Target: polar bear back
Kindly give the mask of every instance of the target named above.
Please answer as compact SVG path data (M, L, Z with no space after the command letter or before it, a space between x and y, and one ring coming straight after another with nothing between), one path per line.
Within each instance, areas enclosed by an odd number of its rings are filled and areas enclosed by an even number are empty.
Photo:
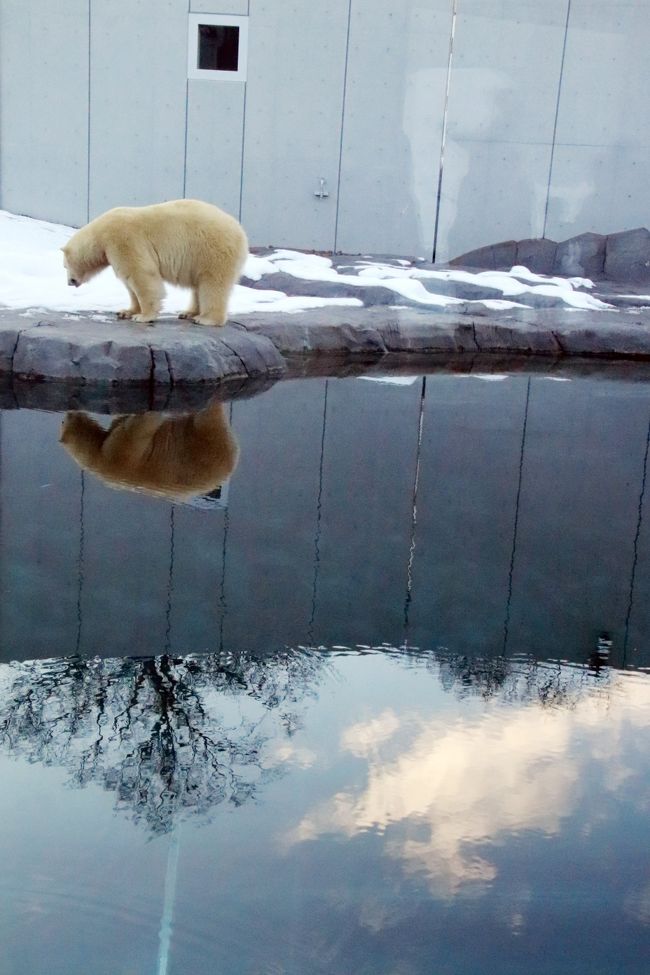
M95 244L99 242L110 264L112 255L127 248L143 256L148 255L156 262L162 279L179 286L193 287L203 275L213 273L218 266L241 270L248 254L248 242L243 229L237 220L214 205L198 200L183 199L139 207L118 207L108 211L92 221L77 234L82 250L87 238Z

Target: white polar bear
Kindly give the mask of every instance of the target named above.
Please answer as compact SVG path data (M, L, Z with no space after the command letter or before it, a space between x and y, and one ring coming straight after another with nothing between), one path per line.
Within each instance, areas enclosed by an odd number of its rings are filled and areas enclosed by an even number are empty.
M226 323L229 296L240 275L248 254L248 241L243 229L236 219L213 205L198 200L177 200L143 207L120 207L107 211L76 232L62 249L69 285L78 287L109 265L128 290L131 301L130 307L117 313L119 318L148 323L154 321L159 313L164 292L163 281L193 290L190 309L178 317L192 320L199 324L220 326Z

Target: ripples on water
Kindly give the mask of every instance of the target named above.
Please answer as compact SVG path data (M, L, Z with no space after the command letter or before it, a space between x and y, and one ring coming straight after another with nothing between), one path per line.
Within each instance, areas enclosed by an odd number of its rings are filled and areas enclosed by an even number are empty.
M262 975L420 975L428 972L641 975L650 954L650 877L648 856L650 681L647 671L645 469L650 392L614 385L546 392L522 378L470 387L466 379L426 393L423 384L383 389L357 382L287 387L207 418L228 440L227 469L203 466L193 488L187 466L172 467L169 483L127 481L114 467L57 445L61 417L4 415L2 433L2 658L0 665L0 975L119 973ZM197 435L197 423L165 425L158 416L143 425L166 445ZM385 429L400 430L407 414L411 426L386 457ZM144 426L139 422L116 426L123 440ZM565 452L567 424L578 456Z
M578 916L601 953L624 960L622 971L637 971L649 943L650 891L644 878L649 770L650 685L647 676L524 658L487 660L386 648L354 650L303 649L264 656L234 654L136 659L64 659L4 665L0 668L0 764L3 776L5 933L13 958L33 957L31 971L45 971L45 954L25 947L30 925L45 924L51 950L64 959L70 937L89 950L107 953L98 971L156 956L160 971L227 971L340 972L353 960L361 972L425 971L430 958L471 971L499 944L513 962L526 957L536 971L571 958L572 971L583 971L596 957L577 946L566 924ZM127 949L114 947L115 929L130 931ZM630 934L623 946L616 932L622 927Z

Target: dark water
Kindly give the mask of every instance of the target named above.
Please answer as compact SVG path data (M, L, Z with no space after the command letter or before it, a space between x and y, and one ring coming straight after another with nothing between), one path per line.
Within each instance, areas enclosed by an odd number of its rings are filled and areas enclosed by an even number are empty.
M89 421L70 418L61 444L62 415L8 410L0 418L0 975L312 975L646 973L650 954L650 602L647 472L650 423L650 385L594 380L560 381L522 376L493 380L438 376L399 385L348 379L286 382L261 395L171 426L151 417L117 424L110 440Z

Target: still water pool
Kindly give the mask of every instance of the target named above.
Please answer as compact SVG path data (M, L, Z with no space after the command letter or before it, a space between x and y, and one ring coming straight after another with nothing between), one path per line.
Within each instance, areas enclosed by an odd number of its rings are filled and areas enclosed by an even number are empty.
M592 378L563 381L520 375L497 379L438 375L391 382L344 379L286 381L253 398L211 405L190 421L149 416L112 423L110 418L5 409L0 422L0 975L529 975L643 975L650 960L650 531L646 485L650 431L650 385Z

